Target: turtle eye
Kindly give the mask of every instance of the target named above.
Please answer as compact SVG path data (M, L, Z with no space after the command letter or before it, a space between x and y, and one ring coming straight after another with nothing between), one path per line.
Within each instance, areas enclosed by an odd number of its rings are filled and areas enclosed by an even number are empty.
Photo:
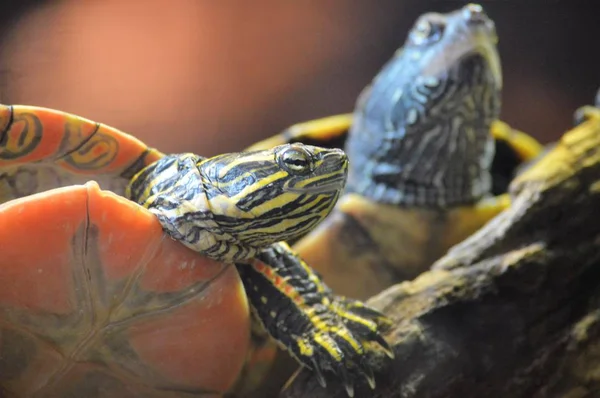
M410 33L410 40L411 44L418 46L436 41L440 38L443 30L443 26L439 23L435 23L427 19L421 19L413 28Z
M280 165L291 174L300 175L309 173L312 169L312 156L307 151L300 147L292 146L280 153L279 160Z

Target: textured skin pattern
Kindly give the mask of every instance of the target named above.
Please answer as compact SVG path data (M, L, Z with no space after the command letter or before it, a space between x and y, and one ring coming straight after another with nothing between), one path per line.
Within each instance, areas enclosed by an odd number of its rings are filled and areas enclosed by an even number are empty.
M260 253L250 265L237 264L252 307L266 330L285 348L296 358L315 372L322 386L326 385L325 372L332 372L336 377L341 378L349 395L352 397L357 378L364 378L371 387L375 387L375 379L367 361L371 343L377 343L389 357L393 357L393 353L386 342L380 334L380 330L390 324L385 316L357 301L337 296L323 283L322 279L285 244L275 244Z
M497 38L493 22L485 15L479 6L469 5L461 9L447 14L430 13L422 15L416 22L405 44L386 65L359 97L346 147L353 166L349 173L347 191L356 193L379 202L398 205L442 208L473 203L491 193L490 168L494 152L494 142L489 133L491 123L499 117L502 79L496 45Z
M251 258L261 249L270 244L303 235L314 228L332 209L346 181L348 163L345 153L338 149L327 149L297 144L262 151L226 154L207 159L193 154L168 155L134 176L126 192L126 196L154 212L173 238L214 259L224 261L239 261Z

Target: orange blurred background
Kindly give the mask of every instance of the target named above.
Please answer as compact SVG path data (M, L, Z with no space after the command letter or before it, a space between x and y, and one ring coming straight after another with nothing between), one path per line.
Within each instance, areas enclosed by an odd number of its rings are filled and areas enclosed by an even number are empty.
M259 139L274 134L294 122L351 110L358 94L402 43L417 16L426 11L450 11L467 3L455 1L392 1L306 0L299 2L276 0L237 1L159 0L92 0L22 1L0 7L0 102L46 106L67 111L120 128L167 152L190 151L205 155L238 150ZM558 2L485 1L481 4L498 26L505 78L503 119L546 142L556 138L571 125L574 108L592 102L600 82L600 61L599 57L600 17L584 2Z

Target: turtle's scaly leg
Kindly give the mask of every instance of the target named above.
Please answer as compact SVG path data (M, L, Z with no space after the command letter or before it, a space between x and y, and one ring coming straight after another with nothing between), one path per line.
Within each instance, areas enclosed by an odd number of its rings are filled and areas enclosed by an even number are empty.
M249 264L237 264L251 304L256 314L269 334L303 364L314 371L322 385L326 384L323 372L329 370L343 379L349 396L353 395L352 373L361 373L371 386L375 385L373 374L367 363L369 350L367 342L377 342L390 357L394 355L380 333L381 327L389 322L384 315L360 302L334 296L331 291L311 268L292 252L288 244L280 243L273 245L259 254L256 259Z

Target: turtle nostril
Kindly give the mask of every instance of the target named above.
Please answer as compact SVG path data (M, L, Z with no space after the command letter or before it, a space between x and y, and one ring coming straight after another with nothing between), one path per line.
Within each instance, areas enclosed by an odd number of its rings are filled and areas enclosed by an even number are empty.
M481 5L472 3L467 5L463 8L463 12L469 23L473 23L477 24L482 23L482 24L487 23L490 21L483 9Z

